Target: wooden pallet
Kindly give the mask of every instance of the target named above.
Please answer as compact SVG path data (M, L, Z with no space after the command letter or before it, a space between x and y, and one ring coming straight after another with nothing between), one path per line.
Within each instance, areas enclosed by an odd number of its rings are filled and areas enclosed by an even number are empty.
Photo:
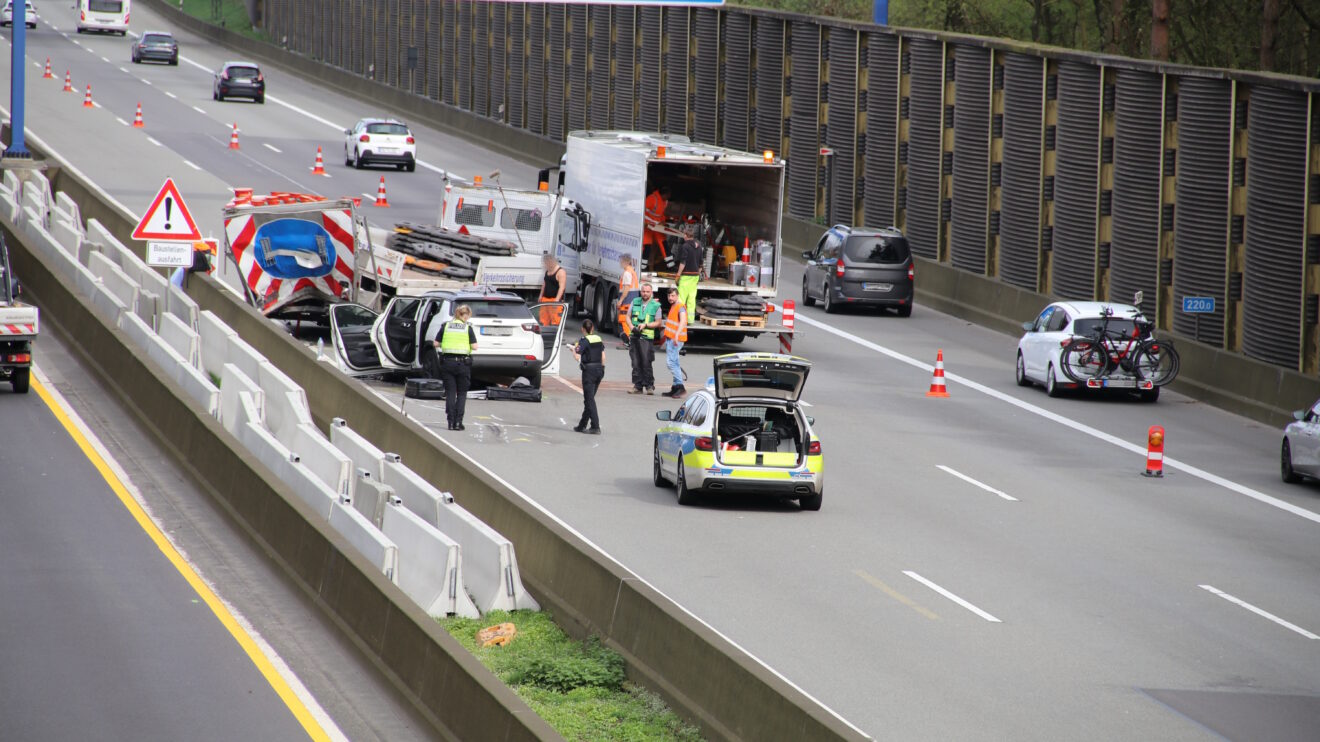
M699 322L712 326L732 327L761 328L765 327L766 321L765 316L741 316L737 318L713 316L699 309L696 317Z

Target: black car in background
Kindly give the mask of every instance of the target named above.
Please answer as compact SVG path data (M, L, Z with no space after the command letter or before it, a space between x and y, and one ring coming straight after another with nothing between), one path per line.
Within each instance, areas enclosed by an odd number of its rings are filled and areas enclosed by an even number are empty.
M872 229L836 225L824 233L815 249L803 253L803 258L807 261L803 279L802 300L806 306L812 306L820 299L826 312L832 313L844 306L858 306L894 308L900 317L909 317L912 312L914 297L914 263L907 240L898 228Z
M132 45L131 58L132 63L140 63L144 61L162 61L174 66L178 66L179 56L178 43L169 32L147 31Z
M225 63L214 75L213 100L222 101L229 97L249 98L259 104L264 103L265 91L264 76L256 63L250 62L233 61Z

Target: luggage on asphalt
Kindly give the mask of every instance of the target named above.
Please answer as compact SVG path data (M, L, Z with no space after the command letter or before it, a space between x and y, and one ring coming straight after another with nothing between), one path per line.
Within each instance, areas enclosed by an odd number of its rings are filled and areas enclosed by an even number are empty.
M525 377L519 377L508 387L492 386L487 389L487 400L506 400L532 402L542 402L541 389L533 387Z
M445 393L442 380L423 377L406 378L405 387L405 397L417 399L445 399Z

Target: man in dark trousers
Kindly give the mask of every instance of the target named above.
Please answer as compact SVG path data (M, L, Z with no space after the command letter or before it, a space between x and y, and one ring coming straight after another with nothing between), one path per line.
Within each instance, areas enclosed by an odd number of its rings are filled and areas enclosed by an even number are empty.
M461 304L456 310L453 319L444 324L440 339L432 342L440 349L440 374L443 381L446 397L446 412L449 430L464 430L463 419L467 394L470 386L471 355L477 346L475 333L468 321L471 315L471 307Z
M605 349L603 339L594 333L595 326L593 320L587 319L582 322L581 327L584 336L572 349L573 355L580 362L584 409L579 424L573 428L575 432L597 435L601 433L595 394L604 375Z
M641 295L634 299L629 311L629 323L632 329L629 347L632 372L633 389L629 390L629 394L654 394L654 340L657 328L662 324L660 303L653 297L653 286L649 282L640 284Z

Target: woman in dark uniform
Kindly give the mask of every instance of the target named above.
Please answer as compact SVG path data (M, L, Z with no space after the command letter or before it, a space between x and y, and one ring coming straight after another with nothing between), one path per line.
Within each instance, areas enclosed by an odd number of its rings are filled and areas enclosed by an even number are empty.
M594 334L594 322L587 318L581 325L584 336L572 349L575 358L579 361L582 374L581 379L584 403L584 408L580 422L574 429L575 432L597 435L601 433L595 396L604 374L605 352L604 343L600 336Z
M470 385L471 357L477 346L476 336L469 322L472 312L469 306L460 304L455 311L453 318L444 324L438 340L432 342L439 351L440 359L439 366L446 396L446 413L450 430L464 430L463 420L467 393Z

